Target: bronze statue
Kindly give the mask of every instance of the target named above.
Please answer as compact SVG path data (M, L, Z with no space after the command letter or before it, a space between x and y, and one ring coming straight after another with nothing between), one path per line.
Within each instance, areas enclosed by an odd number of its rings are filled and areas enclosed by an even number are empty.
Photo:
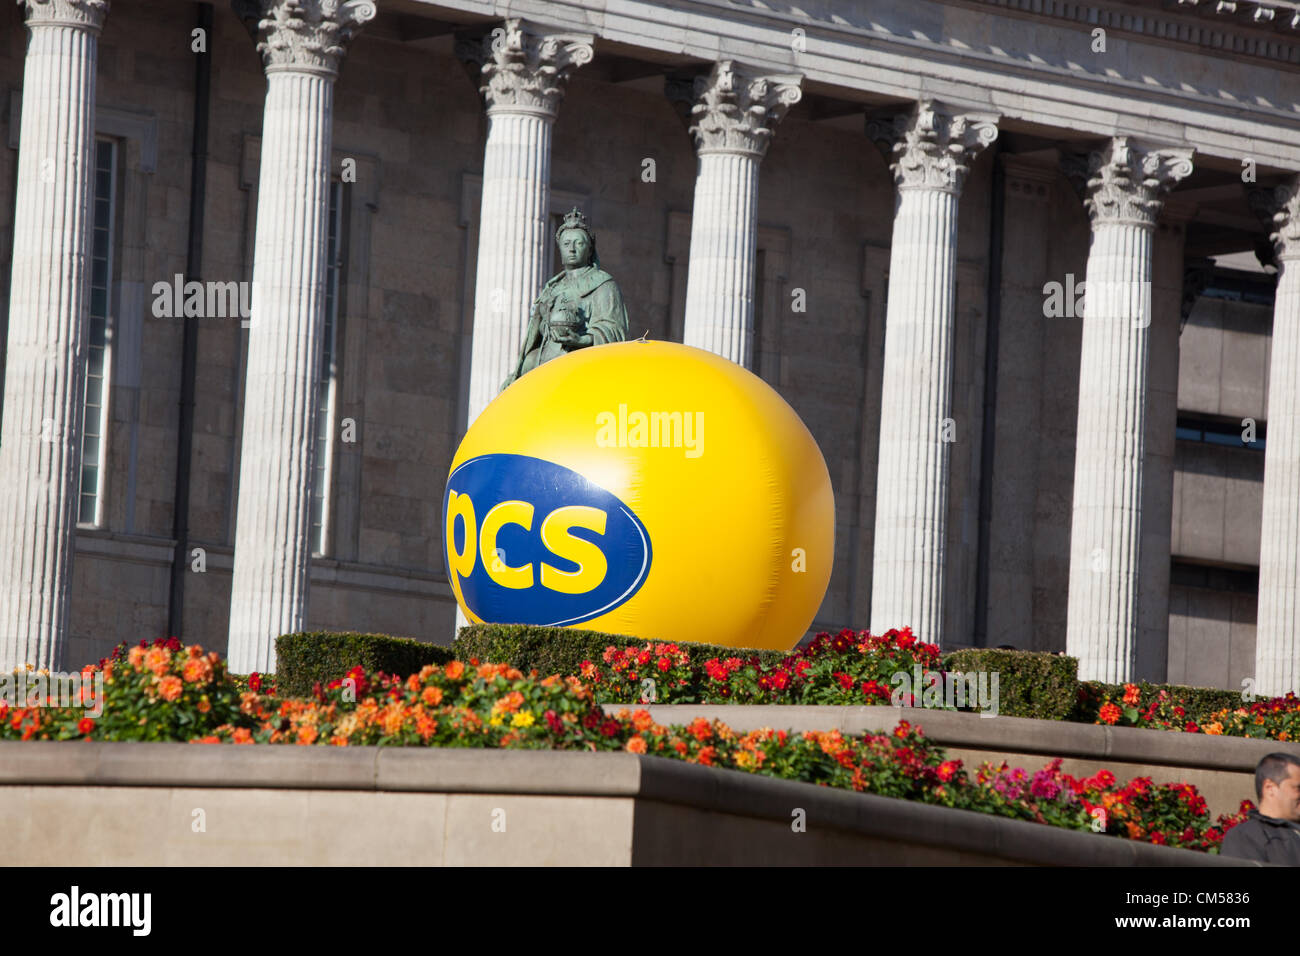
M627 340L628 316L619 287L610 274L600 269L595 237L582 213L575 207L565 218L556 234L563 270L546 282L533 304L519 360L514 372L502 385L503 390L517 378L543 363L575 349Z

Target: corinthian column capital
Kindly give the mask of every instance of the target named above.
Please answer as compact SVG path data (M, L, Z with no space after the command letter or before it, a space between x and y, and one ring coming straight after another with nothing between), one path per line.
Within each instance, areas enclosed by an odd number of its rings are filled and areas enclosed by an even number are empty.
M692 120L689 130L700 152L742 153L762 157L765 153L776 126L792 106L801 100L802 74L763 74L751 71L730 60L717 62L709 75L696 78L694 86L695 102L691 110Z
M594 39L593 35L548 32L536 25L518 18L510 18L480 39L463 36L457 37L456 52L459 57L480 67L483 83L480 88L489 113L502 111L540 113L552 119L557 115L568 81L574 70L592 60Z
M977 155L996 140L998 116L992 114L958 113L930 99L918 101L911 113L897 115L890 119L868 119L866 133L893 161L890 166L898 189L936 189L956 194L960 192L971 164Z
M1163 206L1163 197L1180 181L1193 172L1192 150L1184 148L1162 149L1137 147L1126 137L1115 137L1103 148L1089 153L1087 157L1075 156L1062 159L1065 171L1081 190L1085 206L1094 225L1101 223L1133 224L1149 229L1154 228Z
M349 43L364 24L376 17L377 9L374 0L233 0L233 6L255 39L267 73L282 71L302 72L335 77Z
M109 0L20 0L26 8L26 23L28 27L45 26L71 26L98 32L102 27L104 19L109 9Z
M1300 175L1286 183L1270 188L1253 189L1249 193L1250 206L1274 228L1268 237L1274 248L1277 261L1300 258Z

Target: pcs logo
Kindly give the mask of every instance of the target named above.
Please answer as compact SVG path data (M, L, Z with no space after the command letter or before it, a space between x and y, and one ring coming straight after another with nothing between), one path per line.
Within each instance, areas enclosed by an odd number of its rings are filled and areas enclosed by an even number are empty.
M445 551L452 590L471 618L486 622L562 626L586 622L627 602L646 581L652 558L650 538L643 523L619 498L570 469L542 459L512 454L489 454L467 460L450 473L444 505Z

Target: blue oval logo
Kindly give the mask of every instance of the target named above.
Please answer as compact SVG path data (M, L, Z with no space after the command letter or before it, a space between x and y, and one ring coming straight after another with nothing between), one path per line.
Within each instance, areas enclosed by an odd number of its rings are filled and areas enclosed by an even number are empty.
M484 622L562 626L580 623L604 614L628 601L644 583L651 565L651 542L644 524L621 499L572 470L546 460L513 454L488 454L464 462L450 474L444 501L444 537L448 579L455 594L469 611Z

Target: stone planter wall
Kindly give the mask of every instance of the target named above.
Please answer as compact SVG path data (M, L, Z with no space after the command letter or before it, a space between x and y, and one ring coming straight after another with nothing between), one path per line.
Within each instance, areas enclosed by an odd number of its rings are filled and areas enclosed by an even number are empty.
M65 742L0 742L0 816L8 865L523 865L792 864L1201 866L1253 865L1240 861L989 816L630 754L380 748L328 748ZM807 831L794 833L791 822L802 809Z
M796 731L838 729L848 735L892 730L901 719L909 720L973 771L983 761L1006 762L1033 772L1055 757L1064 757L1062 768L1073 775L1091 775L1106 767L1122 782L1137 776L1151 776L1156 783L1187 782L1196 786L1214 814L1235 812L1244 798L1254 800L1254 768L1261 757L1270 752L1290 752L1300 756L1300 744L1272 741L1000 716L987 718L971 713L878 706L649 705L645 708L661 723L686 723L698 716L719 719L741 732L765 726ZM605 710L613 712L626 705L607 705Z

